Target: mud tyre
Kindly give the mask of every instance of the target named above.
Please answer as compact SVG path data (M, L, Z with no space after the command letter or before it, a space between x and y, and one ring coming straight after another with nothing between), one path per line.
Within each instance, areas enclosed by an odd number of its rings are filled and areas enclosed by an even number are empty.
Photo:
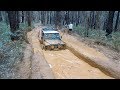
M63 49L64 51L66 48L66 44Z

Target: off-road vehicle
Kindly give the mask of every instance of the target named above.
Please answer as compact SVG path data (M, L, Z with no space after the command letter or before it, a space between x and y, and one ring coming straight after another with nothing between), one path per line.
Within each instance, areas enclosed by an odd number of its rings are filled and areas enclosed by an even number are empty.
M62 40L61 38L62 38L59 33L58 31L52 30L42 30L41 33L41 45L42 49L47 50L55 50L66 49L66 45L65 44Z

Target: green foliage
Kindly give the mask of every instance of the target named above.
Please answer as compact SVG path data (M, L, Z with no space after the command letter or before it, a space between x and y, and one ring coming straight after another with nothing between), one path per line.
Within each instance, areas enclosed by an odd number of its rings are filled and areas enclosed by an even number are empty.
M102 40L106 38L105 36L106 32L102 30L94 30L96 29L93 30L89 29L88 32L88 37L92 39L98 39L96 40L101 39ZM74 31L78 34L83 37L85 37L86 29L85 28L81 26L76 26L78 27L74 27Z
M11 32L10 31L10 27L8 25L7 26L5 22L0 22L0 78L6 79L14 77L13 75L14 71L13 69L15 65L16 65L22 60L23 56L23 52L26 45L25 45L26 43L19 40L14 42L10 40L12 39L10 37ZM19 27L24 29L26 28L24 24Z
M20 29L19 27L20 30L33 29L34 27L33 23L31 27L30 26L29 28L27 23L21 23L19 24L20 26L19 25Z
M73 30L81 36L84 37L85 33L85 31L86 31L84 27L79 26L75 27L74 25Z
M120 32L118 30L117 32L113 32L112 35L112 40L113 38L112 43L114 45L114 49L115 47L119 52L120 50Z
M24 30L28 27L26 23L20 23L19 25L19 29L22 30Z
M94 39L97 44L99 41L99 45L101 42L102 45L106 45L107 46L108 45L117 50L120 51L120 31L114 32L112 32L111 37L107 37L105 36L106 32L102 30L89 29L88 32L88 38L93 39ZM82 37L86 37L85 36L86 29L85 28L81 26L76 26L78 27L74 27L74 31L79 35Z
M5 22L0 22L0 48L1 48L6 44L10 42L11 42L10 34L11 34L10 28L9 24L8 26ZM20 24L19 28L20 29L16 31L17 33L17 31L22 32L24 31L25 30L31 29L30 30L34 28L32 25L32 27L28 27L26 23L20 23L19 26ZM20 33L22 34L24 33Z
M0 49L2 46L3 45L6 43L11 41L10 36L10 28L6 23L2 22L0 22Z

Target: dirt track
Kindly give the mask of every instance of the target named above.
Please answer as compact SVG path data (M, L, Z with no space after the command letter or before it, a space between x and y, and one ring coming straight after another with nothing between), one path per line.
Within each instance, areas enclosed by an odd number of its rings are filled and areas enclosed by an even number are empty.
M81 59L80 59L73 54L67 49L66 50L56 51L43 51L46 59L50 65L50 66L52 69L56 78L59 79L107 79L107 78L109 79L112 78L106 75L101 71L97 68L93 67L87 63L85 62Z
M40 45L38 38L38 31L39 30L35 29L34 30L28 33L27 36L28 40L32 47L33 51L33 55L31 61L31 73L30 78L33 79L54 79L54 76L50 68L49 67L48 63L46 61L42 52L42 48L41 50Z
M37 74L38 78L42 78L40 77L39 77L43 71L44 73L45 72L47 76L52 76L52 74L49 74L49 72L50 70L47 71L45 70L45 64L44 66L42 71L41 72L39 64L40 65L42 65L44 62L41 61L45 59L49 65L48 67L46 63L47 68L51 68L53 73L55 77L55 78L60 79L111 79L113 78L107 75L97 68L92 66L83 60L81 59L83 58L79 58L72 53L72 52L67 49L66 50L54 51L47 51L41 50L40 44L37 35L38 37L38 32L40 28L37 28L35 29L31 32L31 35L30 32L28 36L33 37L32 38L31 41L29 37L29 41L30 41L34 51L34 54L38 59L34 59L37 60L32 67L33 69L33 73L32 71L33 77L36 77ZM33 68L38 67L37 70ZM39 58L41 58L40 61L39 60ZM39 53L39 54L36 53L40 52ZM73 42L75 45L74 41ZM44 70L46 71L44 71L43 70Z

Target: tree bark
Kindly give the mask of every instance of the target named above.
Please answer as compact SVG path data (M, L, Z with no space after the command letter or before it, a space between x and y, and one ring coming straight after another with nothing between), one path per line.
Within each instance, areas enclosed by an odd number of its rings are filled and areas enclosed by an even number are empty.
M109 11L107 23L106 30L106 34L107 32L106 36L110 35L112 33L113 29L113 24L114 12L116 11Z
M19 29L19 22L20 24L19 15L19 11L16 11L16 29Z
M61 12L60 11L56 11L56 18L55 16L56 21L55 19L55 24L56 28L61 29Z
M18 11L7 11L8 15L9 22L10 26L10 29L12 34L9 36L11 36L11 40L18 40L18 38L15 34L15 32L19 27L19 25L17 19L18 16L17 15Z
M65 18L66 23L64 23L68 25L70 23L69 20L69 11L66 11Z
M2 11L0 11L0 23L2 20Z
M31 11L27 11L26 14L27 12L27 18L28 26L32 27L31 26Z
M119 13L120 11L118 11L116 21L114 30L116 33L117 30L119 18Z
M22 23L24 23L24 11L22 11Z
M17 24L16 17L16 11L8 11L8 17L10 26L11 32L13 32L14 33L17 29L16 22Z

